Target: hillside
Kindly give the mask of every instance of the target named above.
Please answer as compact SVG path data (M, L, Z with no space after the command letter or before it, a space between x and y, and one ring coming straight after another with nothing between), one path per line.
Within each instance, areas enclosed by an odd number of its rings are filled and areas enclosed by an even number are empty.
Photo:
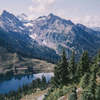
M62 48L65 48L69 58L70 55L74 49L76 54L78 59L79 57L83 51L87 50L92 57L99 49L100 47L100 32L87 27L81 24L76 24L74 23L70 20L64 19L60 17L53 14L52 13L46 16L41 16L35 19L29 20L25 19L25 16L27 17L24 13L20 19L19 15L18 17L11 13L4 10L0 17L0 28L6 32L10 33L9 34L8 36L11 36L9 44L10 44L11 50L16 51L22 54L27 56L31 56L35 58L38 58L43 60L47 60L53 62L53 61L56 62L59 58L58 54L59 55L61 54ZM12 44L12 39L14 38L13 43L15 44ZM16 47L17 45L17 49ZM14 41L15 40L17 41Z
M5 72L10 71L13 70L14 72L16 67L17 73L15 74L25 74L25 71L26 73L29 69L30 67L32 69L31 72L35 72L33 73L38 72L49 72L53 71L54 65L54 64L49 63L45 61L37 59L27 58L21 56L16 53L12 53L10 52L6 49L0 46L0 73L7 73Z
M29 30L31 30L33 31L29 33L29 35L31 38L36 40L39 44L44 45L55 50L58 54L61 54L62 49L65 48L66 51L68 55L69 58L70 54L71 56L72 50L76 50L75 51L78 56L85 50L89 51L90 55L94 55L100 47L99 44L100 46L100 38L99 36L100 32L96 31L93 30L81 24L75 24L70 20L68 20L61 18L60 17L53 14L49 14L48 16L42 16L31 22L28 22L32 25L30 27L29 25Z
M80 58L80 61L77 63L75 63L75 57L74 53L73 53L69 62L66 58L65 50L63 53L62 59L57 65L55 68L54 73L54 77L51 82L52 86L51 88L45 96L43 100L74 100L100 100L100 62L100 51L95 58L96 59L91 59L91 62L90 60L87 52L84 52Z
M0 46L1 46L7 49L8 50L10 51L8 52L13 52L14 54L14 52L19 54L25 57L29 57L39 59L45 60L50 62L54 62L53 63L57 61L58 58L59 60L59 57L54 50L45 46L43 46L39 45L37 41L32 39L27 35L26 34L22 34L10 31L11 32L7 32L1 29L0 30Z

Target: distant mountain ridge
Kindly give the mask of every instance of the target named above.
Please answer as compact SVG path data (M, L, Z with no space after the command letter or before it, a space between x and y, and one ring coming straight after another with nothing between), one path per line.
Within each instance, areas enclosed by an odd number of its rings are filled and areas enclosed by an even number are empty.
M23 45L25 44L25 47L28 51L25 52L26 55L29 51L30 55L33 54L31 51L35 51L33 50L36 49L37 52L35 56L38 56L38 52L40 56L43 55L45 55L40 58L42 59L48 55L48 57L52 55L53 56L48 59L59 58L57 55L61 54L62 49L65 48L65 49L69 57L74 49L75 51L78 56L85 50L89 51L89 53L93 55L94 54L97 52L100 47L100 32L96 31L85 26L81 24L75 24L71 21L69 20L63 19L53 14L49 14L48 16L41 16L38 18L34 20L31 20L23 21L22 16L21 19L6 11L4 11L0 17L0 28L9 33L14 33L14 38L16 38L16 33L19 34L21 34L22 37L25 36L28 38L23 38L24 41L25 39L25 43L23 43ZM23 48L19 48L19 51L23 51L24 50L24 46ZM30 52L29 46L29 44L32 48ZM36 45L37 46L33 47L32 46ZM20 44L19 42L18 47ZM38 46L38 49L35 48L37 48Z
M92 27L93 30L98 31L100 32L100 27Z

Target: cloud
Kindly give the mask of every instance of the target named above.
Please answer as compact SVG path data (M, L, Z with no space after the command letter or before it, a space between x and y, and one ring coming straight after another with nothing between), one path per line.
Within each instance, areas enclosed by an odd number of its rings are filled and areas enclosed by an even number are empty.
M38 3L42 4L49 5L53 4L55 1L56 0L32 0L33 3Z
M71 18L73 22L74 21L76 23L80 23L85 25L89 27L100 27L100 18L99 20L100 16L79 16L81 17L77 17Z
M76 16L70 16L67 12L66 14L64 10L60 10L56 12L57 15L68 20L70 20L74 23L76 24L79 23L84 25L88 27L100 27L100 16L92 15ZM59 13L59 11L60 11L60 12Z
M32 0L32 3L28 8L30 12L29 20L30 19L31 19L35 18L39 16L46 15L48 15L48 13L52 13L56 14L56 15L66 19L69 20L71 20L75 23L80 23L85 25L89 27L100 27L100 16L88 15L83 15L83 16L80 14L81 15L77 14L79 16L76 16L76 14L73 14L70 12L72 11L70 7L70 9L66 8L65 9L60 7L60 5L58 8L57 1L58 0ZM77 10L78 11L76 12L80 12L80 10L78 10L75 8L73 11L73 13Z
M0 9L0 14L1 16L2 12Z
M95 16L97 15L91 15L77 16L72 16L64 10L62 9L60 9L55 12L56 15L68 20L70 20L76 24L79 23L85 25L89 27L100 27L100 16L99 15Z
M30 5L29 10L34 13L42 13L46 12L46 8L42 5L40 5L36 7L31 6Z
M30 5L28 9L29 9L29 11L36 14L36 15L41 14L48 13L50 10L52 6L55 2L57 0L32 0L32 5Z

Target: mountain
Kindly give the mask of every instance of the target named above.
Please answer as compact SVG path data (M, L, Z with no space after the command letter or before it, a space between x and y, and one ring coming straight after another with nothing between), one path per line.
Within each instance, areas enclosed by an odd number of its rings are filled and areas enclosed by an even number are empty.
M10 31L24 33L25 34L27 32L25 26L23 24L17 17L10 13L6 11L3 11L2 15L0 17L0 27L8 32Z
M18 14L17 18L24 22L27 22L28 18L29 17L25 14L23 13L19 15Z
M100 32L100 27L92 27L93 30L98 31Z
M0 17L0 28L9 33L10 40L8 41L11 41L10 44L12 44L12 41L13 40L14 42L12 50L17 51L23 54L28 55L32 55L34 58L34 56L40 59L47 59L51 60L60 58L56 54L60 55L62 51L62 50L64 47L69 57L73 50L75 50L75 52L78 56L85 50L89 51L90 54L93 55L97 52L100 47L100 32L96 31L81 24L75 24L71 21L69 20L63 19L53 14L52 13L47 16L41 16L38 18L34 20L31 20L23 21L24 19L26 15L22 15L24 18L22 17L20 18L6 11L4 11ZM15 39L11 39L11 35ZM16 48L18 45L18 49ZM17 42L15 41L16 40L17 40ZM19 37L21 38L18 38Z
M100 48L99 43L100 45L100 36L99 38L100 32L95 31L81 24L75 24L69 20L66 20L59 17L53 14L49 14L48 16L42 16L38 18L32 22L30 23L34 25L29 28L32 30L29 34L31 38L35 39L39 44L47 46L50 48L54 49L59 54L61 54L62 48L65 48L68 55L69 57L70 55L73 49L74 51L75 49L76 54L79 55L85 50L89 51L91 55L92 54L93 54Z
M28 35L24 34L22 34L10 31L8 32L3 31L5 30L0 29L0 46L2 46L8 50L8 51L12 52L17 53L25 57L29 57L34 58L46 60L50 62L54 62L57 61L57 60L59 57L53 49L47 48L49 47L39 45L35 40L31 39Z

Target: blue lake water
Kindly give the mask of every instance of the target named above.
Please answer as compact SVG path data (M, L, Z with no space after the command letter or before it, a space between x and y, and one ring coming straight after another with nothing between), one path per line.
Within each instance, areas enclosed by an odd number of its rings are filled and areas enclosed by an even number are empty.
M41 79L43 75L45 76L47 81L48 81L52 78L50 77L53 77L53 73L37 73L39 74L35 74L27 76L27 75L22 77L19 79L18 79L14 77L12 79L3 81L4 82L0 82L0 94L9 93L7 92L13 91L11 90L17 91L18 88L20 88L24 85L30 84L32 81L33 80L38 79L36 78L40 78Z

